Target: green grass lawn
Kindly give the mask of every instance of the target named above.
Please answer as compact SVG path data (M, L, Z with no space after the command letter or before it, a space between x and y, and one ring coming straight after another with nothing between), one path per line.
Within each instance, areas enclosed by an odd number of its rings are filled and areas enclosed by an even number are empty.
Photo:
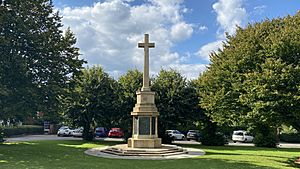
M222 147L209 147L198 145L194 145L191 147L199 148L205 151L206 155L196 158L191 159L169 160L130 160L108 159L90 156L84 154L84 151L89 148L110 145L117 143L105 142L91 142L91 143L80 141L36 141L34 142L30 142L10 143L0 144L0 169L10 169L29 168L56 169L60 168L81 169L97 168L110 169L155 169L219 169L252 169L256 168L269 169L287 169L296 168L292 161L296 159L296 157L300 156L300 149L273 149L250 147L232 147L228 146Z

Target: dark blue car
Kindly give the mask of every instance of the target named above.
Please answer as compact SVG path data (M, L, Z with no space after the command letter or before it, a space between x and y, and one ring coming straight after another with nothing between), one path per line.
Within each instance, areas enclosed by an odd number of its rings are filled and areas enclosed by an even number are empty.
M108 131L105 127L97 127L95 130L95 136L98 137L107 137Z

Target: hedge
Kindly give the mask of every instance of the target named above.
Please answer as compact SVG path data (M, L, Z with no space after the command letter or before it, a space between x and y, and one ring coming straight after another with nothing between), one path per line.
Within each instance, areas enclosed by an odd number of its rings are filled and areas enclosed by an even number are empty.
M281 134L280 135L280 140L285 142L292 143L300 143L300 133L283 133Z
M4 127L4 136L7 137L13 136L15 135L32 134L43 134L44 132L44 128L43 126L31 125L21 125L23 126L14 127L16 126L12 127Z

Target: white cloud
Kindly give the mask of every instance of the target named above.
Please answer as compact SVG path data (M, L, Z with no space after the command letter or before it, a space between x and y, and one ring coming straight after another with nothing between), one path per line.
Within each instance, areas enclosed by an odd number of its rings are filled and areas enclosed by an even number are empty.
M207 61L209 61L210 57L209 59L210 53L214 52L212 51L217 51L219 48L222 49L222 40L217 40L219 41L212 42L205 45L201 47L197 53L196 54L201 58Z
M217 20L222 30L229 33L229 34L233 34L235 33L236 25L241 25L247 16L246 9L242 7L242 4L243 0L219 0L219 1L212 5L214 10L217 14Z
M204 71L205 70L207 65L205 64L174 64L166 66L162 67L165 69L170 69L168 68L174 69L178 71L182 74L183 74L190 79L197 79L199 77L200 73Z
M190 24L186 24L185 22L181 22L179 23L178 23L172 26L171 31L171 35L173 40L178 41L180 41L188 38L192 35L193 31L192 25Z
M203 25L201 25L200 27L199 25L199 29L198 27L199 31L205 31L209 29L205 26Z
M217 40L204 45L200 48L196 54L201 58L205 60L209 60L209 56L212 51L218 52L217 51L218 48L222 49L222 41L225 41L225 32L227 32L231 35L235 33L236 27L237 26L241 26L247 22L247 14L246 9L242 7L243 3L243 0L220 0L214 4L212 6L217 15L217 21L219 25L219 30L215 33L217 33Z
M88 61L89 65L99 65L103 66L105 70L109 72L116 77L124 73L127 69L134 68L142 69L143 63L143 50L137 48L137 43L143 40L144 33L150 33L150 41L156 43L156 48L150 50L150 65L153 72L158 72L161 67L171 65L180 65L183 57L171 50L176 42L189 38L192 34L194 29L192 25L184 21L182 14L186 10L182 4L184 0L150 0L140 5L132 6L125 0L109 0L102 2L98 2L89 7L78 7L74 8L66 7L60 10L63 16L62 21L66 28L70 26L78 41L77 45L81 49L82 57Z
M261 15L266 11L264 10L268 7L266 5L262 5L260 6L255 6L253 12L255 15Z

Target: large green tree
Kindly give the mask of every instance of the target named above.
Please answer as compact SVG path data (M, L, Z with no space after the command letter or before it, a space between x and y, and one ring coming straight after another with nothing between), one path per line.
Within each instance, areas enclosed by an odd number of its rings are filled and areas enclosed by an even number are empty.
M23 119L28 115L31 116L37 111L41 111L45 113L45 117L52 120L57 121L57 113L60 109L60 103L59 98L65 94L65 89L70 87L73 78L80 70L84 61L78 58L79 54L79 49L73 46L77 41L69 28L63 35L61 20L58 12L54 12L51 0L7 0L5 6L0 6L0 101L0 118Z
M193 123L201 118L200 110L199 105L198 107L199 102L196 90L194 83L188 83L186 79L178 72L174 70L161 70L158 75L153 81L152 90L156 92L156 97L155 99L156 105L160 114L159 119L159 130L160 135L164 134L165 130L170 129L175 129L186 130L190 127L196 127Z
M119 82L120 94L121 108L118 117L120 121L120 125L124 130L132 128L131 127L131 121L130 119L132 118L130 113L131 113L136 103L136 92L141 89L142 85L143 74L139 71L136 69L134 70L128 70L126 74L121 76L118 81Z
M300 11L294 16L289 16L270 20L266 20L260 23L250 24L245 28L237 28L236 34L232 36L228 36L226 42L224 42L223 49L211 54L211 63L208 68L208 70L201 75L199 80L200 82L201 106L206 110L207 114L214 121L222 125L247 124L258 136L267 135L274 139L275 128L279 126L283 123L292 125L300 132L300 126L298 122L300 119L300 70L300 33ZM274 142L268 145L263 143L262 146L275 146Z
M120 108L120 104L118 88L118 83L112 78L100 67L93 67L82 70L82 75L78 76L76 80L75 90L71 91L69 97L63 100L66 106L65 116L68 117L75 126L80 126L84 127L84 139L91 139L89 131L90 130L97 126L110 127L116 127L119 125L119 121L118 116Z

